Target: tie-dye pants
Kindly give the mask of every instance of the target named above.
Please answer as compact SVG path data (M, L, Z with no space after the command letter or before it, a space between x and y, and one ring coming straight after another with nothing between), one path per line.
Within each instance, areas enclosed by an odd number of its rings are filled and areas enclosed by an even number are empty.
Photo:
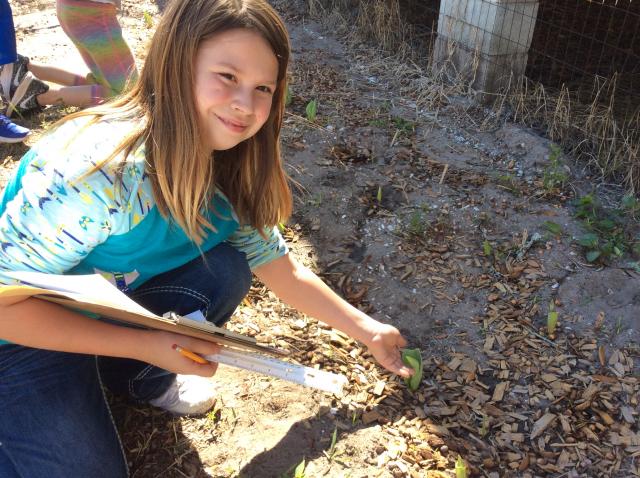
M116 15L116 8L114 4L97 2L89 0L57 0L57 15L62 28L78 49L83 59L89 68L96 83L95 90L92 95L98 103L102 99L111 97L123 92L129 83L137 78L137 71L132 53L122 35L122 31Z

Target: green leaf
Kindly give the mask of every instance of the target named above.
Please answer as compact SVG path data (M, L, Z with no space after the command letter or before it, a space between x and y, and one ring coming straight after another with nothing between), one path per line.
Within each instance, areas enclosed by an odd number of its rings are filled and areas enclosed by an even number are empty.
M378 204L380 204L382 200L382 189L380 185L378 188L376 197Z
M144 11L143 13L143 17L145 25L147 29L151 29L153 26L153 18L150 12L148 11Z
M483 252L485 256L490 256L492 251L492 247L488 240L484 240L482 245L483 247Z
M601 255L601 252L598 250L592 250L588 252L587 251L586 258L588 262L593 262L597 260Z
M631 194L626 194L622 199L621 204L624 209L627 210L633 211L633 210L637 209L640 204L638 200Z
M294 471L294 478L303 478L305 477L305 473L306 463L304 457L303 459L297 466Z
M598 220L597 226L601 229L605 231L612 231L615 229L616 225L614 221L610 219L603 219L599 221Z
M414 374L405 381L408 387L411 391L415 391L419 388L423 375L423 368L422 357L420 349L416 348L414 349L404 349L402 352L402 359L404 364L410 367L414 370Z
M558 315L557 311L551 311L548 313L547 324L547 330L549 335L553 335L557 326Z
M466 478L468 477L466 464L460 455L459 455L457 459L455 464L455 468L456 478Z
M559 237L562 233L562 229L561 225L551 221L544 221L543 225L549 232Z
M317 101L314 99L307 104L306 109L306 113L307 119L311 122L315 122L316 118L317 110Z
M291 104L292 100L292 92L289 85L287 85L285 96L285 106L289 106Z
M586 247L590 248L597 247L599 239L598 235L597 235L593 233L587 233L578 239L578 244L584 247Z

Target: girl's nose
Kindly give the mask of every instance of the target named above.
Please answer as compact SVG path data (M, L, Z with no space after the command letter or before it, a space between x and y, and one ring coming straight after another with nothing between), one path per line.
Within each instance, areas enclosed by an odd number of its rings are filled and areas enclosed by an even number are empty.
M247 91L243 89L238 89L232 100L231 106L234 111L240 112L244 114L251 114L253 111L253 91Z

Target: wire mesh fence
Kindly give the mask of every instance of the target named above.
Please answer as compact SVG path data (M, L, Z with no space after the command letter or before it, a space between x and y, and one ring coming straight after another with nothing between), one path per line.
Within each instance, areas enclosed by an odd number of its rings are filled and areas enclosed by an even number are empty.
M419 2L424 17L439 12L437 32L441 41L447 41L464 50L476 52L486 61L504 64L506 76L512 68L530 79L551 87L565 87L579 95L581 99L588 101L597 79L605 79L615 86L616 101L625 113L634 112L640 102L640 2L629 0L451 0L436 1ZM410 10L417 8L406 1L407 21L420 16Z
M513 59L506 60L506 55L520 56L526 77L551 87L566 87L582 94L590 94L596 77L614 81L622 102L637 106L640 92L640 1L633 0L346 0L322 0L323 4L352 12L358 11L363 24L369 22L369 36L374 38L377 30L370 20L374 10L392 11L405 23L401 30L411 32L410 41L417 47L424 61L430 61L438 37L460 49L479 54L490 62L504 62L506 68L513 65ZM394 48L393 38L383 46ZM398 31L397 25L389 25Z
M593 163L606 174L622 179L631 190L640 190L640 63L640 0L309 0L310 4L319 3L325 8L337 9L355 21L355 25L365 38L375 41L388 51L400 54L408 41L414 53L411 60L437 67L439 60L453 69L457 80L470 80L477 90L492 92L504 104L510 105L517 120L541 130L582 158Z
M540 2L538 16L530 50L526 74L530 78L558 88L563 85L579 94L583 100L588 100L593 91L594 77L609 79L615 86L615 101L625 114L634 113L640 102L640 2L628 0L591 1L583 0L545 0Z

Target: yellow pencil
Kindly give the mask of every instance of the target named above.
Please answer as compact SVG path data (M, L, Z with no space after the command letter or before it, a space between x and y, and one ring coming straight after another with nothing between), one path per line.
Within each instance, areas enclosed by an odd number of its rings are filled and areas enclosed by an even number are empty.
M197 363L202 364L208 364L209 362L202 357L193 352L190 351L181 347L176 344L172 344L172 348L184 356L192 360Z

